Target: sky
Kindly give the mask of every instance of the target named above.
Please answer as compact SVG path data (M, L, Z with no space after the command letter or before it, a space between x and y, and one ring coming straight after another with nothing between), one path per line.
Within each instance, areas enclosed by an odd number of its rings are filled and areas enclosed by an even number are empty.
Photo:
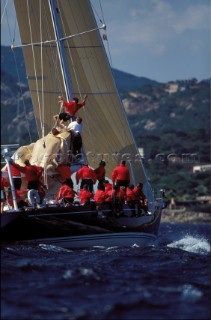
M117 69L137 76L144 77L161 82L165 82L195 78L199 80L211 78L211 26L211 0L91 0L92 5L95 13L97 22L99 22L99 18L106 23L107 28L106 31L108 41L104 41L104 45L110 54L112 67ZM12 0L1 0L2 7L1 10L1 45L11 45L10 38L7 31L8 29L8 24L5 18L4 4L8 2L8 11L12 5ZM13 25L13 30L15 25L14 16L10 22Z

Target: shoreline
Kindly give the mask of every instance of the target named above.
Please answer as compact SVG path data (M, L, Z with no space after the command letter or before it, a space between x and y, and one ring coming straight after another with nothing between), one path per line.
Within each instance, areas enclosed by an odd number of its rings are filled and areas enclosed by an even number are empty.
M203 212L187 211L189 210L179 211L175 210L163 209L162 215L161 218L161 222L176 223L207 223L211 224L211 212L206 212L208 213Z

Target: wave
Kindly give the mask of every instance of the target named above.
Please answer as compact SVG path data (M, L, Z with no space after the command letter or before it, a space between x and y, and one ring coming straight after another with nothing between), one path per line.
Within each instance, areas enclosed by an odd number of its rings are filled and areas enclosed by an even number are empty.
M207 239L194 237L188 235L183 238L177 241L175 241L167 245L169 247L173 248L177 248L193 253L204 254L206 255L210 253L210 244Z
M42 243L44 244L39 244L38 246L40 249L54 252L70 252L71 250L63 248L58 246L46 244Z

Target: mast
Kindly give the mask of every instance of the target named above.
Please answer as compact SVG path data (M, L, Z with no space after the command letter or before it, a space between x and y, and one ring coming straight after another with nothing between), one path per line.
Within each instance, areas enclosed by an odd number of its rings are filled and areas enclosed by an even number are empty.
M12 174L10 166L10 155L11 151L10 149L10 145L5 146L4 144L2 147L2 156L3 156L5 160L7 165L9 178L11 189L13 204L15 212L16 211L20 211L18 207L17 202L15 190ZM13 145L13 147L15 146L17 145Z
M49 6L52 18L52 22L55 34L55 37L58 50L58 54L60 61L61 67L61 71L63 76L66 95L68 101L70 101L72 96L73 96L69 74L67 71L68 69L66 60L65 56L64 47L61 39L62 35L58 19L58 13L59 15L58 9L56 6L56 0L49 0Z

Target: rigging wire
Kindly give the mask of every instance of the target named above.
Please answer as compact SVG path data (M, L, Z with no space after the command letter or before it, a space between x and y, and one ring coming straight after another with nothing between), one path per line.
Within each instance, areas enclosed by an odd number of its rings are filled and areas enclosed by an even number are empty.
M103 9L102 5L101 0L99 0L99 7L100 5L101 14L102 18L99 17L99 15L93 6L92 7L95 12L97 17L98 17L99 21L105 25L106 25L105 19L104 16ZM110 50L109 42L106 32L106 28L105 31L105 39L104 38L103 36L103 38L104 40L106 40L107 44L107 46L109 58L111 69L112 67L112 60ZM112 72L113 74L113 70L111 70ZM126 136L125 137L126 139Z
M29 27L31 42L32 53L33 59L33 64L35 76L36 86L37 96L39 112L40 121L41 125L41 129L43 126L42 119L41 117L42 113L39 95L38 90L39 90L38 86L37 73L35 60L34 43L33 45L32 29L31 22L29 10L29 0L27 0L27 9L28 17Z
M44 90L43 73L43 50L42 33L42 13L41 0L40 2L40 34L41 44L40 48L41 64L41 96L41 102L42 118L42 137L44 140Z
M20 74L16 57L14 50L12 50L13 58L15 63L15 67L18 79L18 84L17 82L22 99L24 114L26 122L26 125L29 137L30 143L32 143L32 138L31 136L30 127L27 115L26 108L25 99L24 101L22 86L21 88L21 83ZM7 10L8 0L7 1L5 4L5 5L1 19L1 23L2 23L4 15L5 14L8 27L9 35L11 44L14 44L15 40L16 28L17 22L15 18L15 25L13 37L12 36L11 27L10 29L8 14L7 15Z
M1 21L1 25L4 17L4 13L5 15L7 5L9 0L6 1L8 2L5 1L4 9L2 10Z
M46 148L44 136L44 107L45 109L44 100L44 88L43 73L44 75L43 68L43 50L42 37L43 39L42 30L42 9L41 0L39 1L40 11L40 33L41 45L40 49L41 63L41 100L42 121L42 127L41 129L43 142L44 154L44 158L46 153ZM44 164L43 180L44 178L44 185L48 186L46 166Z
M113 68L112 59L111 55L109 42L106 30L105 31L106 39L105 39L107 44L107 48L109 56L109 57L111 68ZM99 0L101 11L103 22L105 25L104 13L103 15L103 10L101 2L101 0Z
M104 17L103 9L102 5L101 0L99 0L99 4L102 18L100 18L100 16L97 11L93 5L94 4L91 4L92 8L95 13L95 15L99 20L99 22L105 25L106 25ZM107 49L109 60L109 62L112 69L113 67L112 59L111 55L109 41L107 34L107 30L106 29L104 30L105 34L105 39L103 36L103 40L106 41L107 45Z
M30 125L28 119L26 110L26 106L24 98L22 98L24 109L24 113L26 121L28 133L30 141L30 143L32 143L32 139L30 129ZM16 70L18 78L18 83L19 89L21 93L21 97L23 97L23 93L21 85L20 73L19 75L17 60L16 57L14 53L14 50L12 50L14 58Z
M51 62L53 66L54 67L50 68L50 72L52 72L51 77L52 81L53 79L54 89L55 87L54 91L58 93L58 94L62 92L62 84L61 77L59 77L59 72L60 64L58 54L56 53L54 45L55 39L54 42L49 42L49 46L50 50L46 51L44 49L46 59L47 61L51 61ZM49 25L49 21L47 18L45 21L45 27L46 39L51 39L51 35L50 31L51 27ZM46 17L48 16L48 11L49 7L46 8L46 2L43 2L42 0L43 8L43 16Z

